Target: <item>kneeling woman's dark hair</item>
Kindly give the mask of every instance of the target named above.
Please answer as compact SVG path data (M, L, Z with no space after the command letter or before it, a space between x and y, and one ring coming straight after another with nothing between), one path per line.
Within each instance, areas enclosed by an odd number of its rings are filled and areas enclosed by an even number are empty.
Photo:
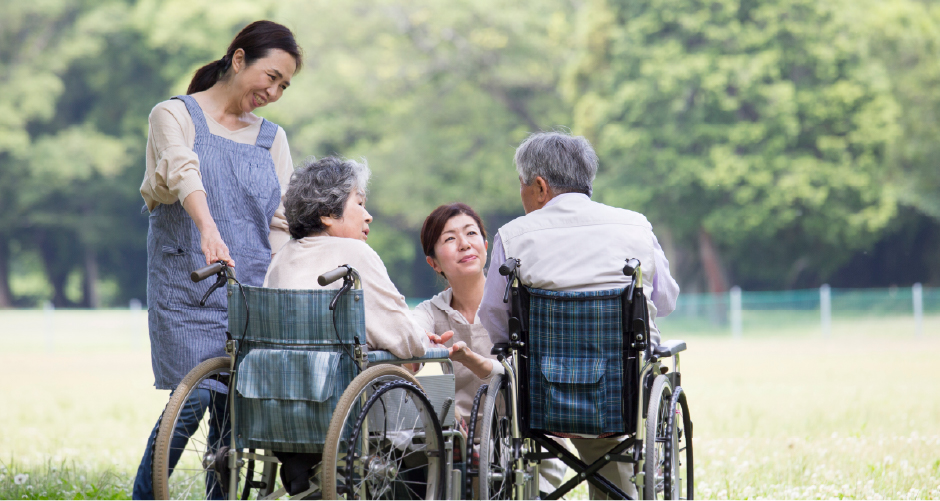
M475 221L479 228L482 236L485 241L487 237L486 231L480 216L469 206L460 202L438 206L428 217L423 224L420 236L422 247L426 256L435 258L434 247L441 235L447 222L452 218L461 214L469 216Z
M347 200L354 189L365 195L368 182L371 173L366 164L347 159L331 156L317 160L312 157L306 160L293 173L284 198L285 214L292 238L299 239L324 232L326 228L320 217L342 217Z

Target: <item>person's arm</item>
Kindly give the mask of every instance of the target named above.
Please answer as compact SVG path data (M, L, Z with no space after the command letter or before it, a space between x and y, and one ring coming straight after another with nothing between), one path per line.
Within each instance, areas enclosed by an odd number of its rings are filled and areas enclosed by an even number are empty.
M491 341L495 344L508 342L508 320L510 316L510 304L502 302L508 280L498 272L499 267L505 260L505 251L502 244L500 236L497 232L493 242L493 250L484 287L484 293L478 313L481 322L489 334Z
M657 316L662 317L666 316L675 310L677 300L680 290L678 284L670 274L669 263L659 242L655 235L653 235L654 251L654 273L652 286L653 288L650 296L657 309Z
M365 294L366 326L368 334L368 344L371 349L387 350L399 358L411 358L423 356L427 348L431 346L431 341L425 330L415 322L404 298L393 284L381 259L366 243L355 244L355 252L358 256L350 254L349 261L359 272Z
M289 228L285 215L283 197L286 192L294 168L286 135L283 129L279 127L271 150L277 175L281 189L281 201L273 216L270 224L269 241L271 246L272 256L277 253L290 238Z
M183 202L183 207L191 217L200 233L201 239L201 249L208 264L222 260L230 266L236 266L231 257L227 246L224 242L209 210L205 191L194 191Z
M678 293L678 286L669 273L668 262L656 237L652 235L654 244L652 269L645 269L643 275L643 287L647 292L646 297L649 316L650 342L654 345L659 345L661 341L661 335L656 322L657 317L664 316L674 310ZM660 314L660 307L664 308L665 313Z
M205 189L202 183L198 157L192 149L191 140L188 136L192 127L191 120L182 103L168 102L156 106L150 116L150 135L148 139L148 147L153 149L155 164L152 175L148 171L148 178L142 187L142 194L148 195L155 205L159 203L171 204L179 200L196 225L201 237L200 245L207 264L221 260L225 261L231 266L235 265L212 217L208 206Z
M450 349L449 359L462 364L480 379L487 380L493 376L504 372L503 367L491 359L485 357L473 351L462 341L457 341Z
M149 127L146 161L146 173L140 191L150 211L160 204L172 204L186 199L193 191L205 191L201 178L199 157L193 149L195 138L195 129L183 102L171 100L161 103L154 107L149 117Z

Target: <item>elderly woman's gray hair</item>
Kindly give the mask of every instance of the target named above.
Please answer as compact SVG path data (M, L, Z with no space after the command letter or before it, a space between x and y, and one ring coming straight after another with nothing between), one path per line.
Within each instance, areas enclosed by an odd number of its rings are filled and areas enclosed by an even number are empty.
M583 193L589 196L592 194L592 185L598 169L598 158L589 141L581 136L574 136L561 132L554 131L533 133L517 148L514 159L519 174L523 183L528 186L538 177L542 177L556 194L571 192Z
M341 218L349 196L355 190L365 195L368 182L371 173L366 164L343 158L331 156L317 160L312 157L306 160L293 173L284 199L285 213L291 236L296 239L322 233L327 230L320 217L331 217Z

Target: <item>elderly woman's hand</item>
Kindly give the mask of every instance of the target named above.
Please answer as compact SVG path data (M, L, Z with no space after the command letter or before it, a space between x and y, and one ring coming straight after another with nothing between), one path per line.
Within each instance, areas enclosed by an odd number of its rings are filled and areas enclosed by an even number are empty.
M452 331L448 331L440 335L437 335L429 332L425 332L433 345L439 345L443 346L446 342L453 338L454 332Z

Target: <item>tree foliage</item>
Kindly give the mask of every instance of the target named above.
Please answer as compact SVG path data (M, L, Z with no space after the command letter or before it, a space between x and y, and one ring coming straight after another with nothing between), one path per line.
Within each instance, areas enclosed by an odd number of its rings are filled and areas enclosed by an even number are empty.
M899 0L895 2L869 2L853 14L854 20L862 25L867 33L871 54L888 69L895 97L900 107L900 140L896 141L891 150L893 182L897 187L897 195L900 201L940 222L940 171L936 159L940 157L940 103L936 91L940 83L940 5L910 0Z
M585 10L582 20L582 53L565 84L575 103L574 128L594 140L603 164L601 198L613 204L641 209L675 233L684 244L693 247L703 234L713 240L736 276L780 286L795 265L825 275L875 239L895 215L897 194L885 188L889 151L900 135L899 108L885 64L871 56L864 43L867 34L841 16L842 2L721 0L711 1L648 0L625 2L598 0Z
M455 2L359 0L341 5L324 1L288 4L276 13L282 18L308 20L303 26L293 25L306 52L308 68L282 100L265 113L286 128L296 157L332 154L366 158L373 172L369 204L376 217L373 245L380 249L396 282L405 292L426 296L436 292L433 272L418 258L418 231L425 217L439 204L460 201L471 204L489 220L497 221L521 214L516 175L512 163L514 148L528 133L567 122L568 106L557 91L557 83L566 59L571 5L561 1L459 1Z
M761 287L809 284L826 278L846 260L887 236L900 203L907 222L926 213L940 221L940 171L933 164L940 152L940 100L934 91L940 75L940 7L915 0L787 0L635 0L535 0L434 2L429 0L267 0L215 2L184 0L0 2L0 306L33 303L37 298L13 298L9 289L10 264L36 255L58 305L100 305L102 279L118 285L112 303L144 296L147 218L140 212L148 113L156 103L184 91L195 68L220 57L237 30L253 20L267 18L289 25L306 51L306 65L282 100L259 112L286 128L295 164L307 155L365 157L374 173L368 206L377 219L369 241L385 259L394 280L407 295L429 296L441 285L419 255L417 232L425 216L438 204L461 200L480 210L491 229L522 212L512 157L515 146L530 132L568 126L595 142L602 164L595 191L599 200L649 214L684 286L708 279ZM82 295L67 296L67 284L81 277Z

